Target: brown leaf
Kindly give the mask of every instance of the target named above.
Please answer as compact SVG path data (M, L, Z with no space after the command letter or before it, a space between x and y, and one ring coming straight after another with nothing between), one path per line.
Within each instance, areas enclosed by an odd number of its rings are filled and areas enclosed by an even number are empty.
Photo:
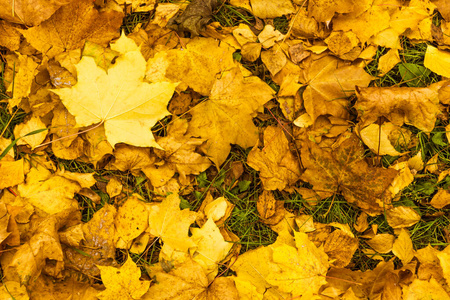
M198 36L200 32L204 30L207 23L211 20L213 12L220 4L222 4L220 0L194 0L188 5L181 15L171 19L168 23L166 27L177 31L184 32L190 32L192 36Z
M312 184L315 190L323 199L331 196L335 193L341 193L349 203L354 203L370 215L375 215L383 212L385 208L390 206L390 196L387 192L388 187L397 174L397 170L370 167L364 159L364 149L361 142L355 134L347 134L341 140L340 144L334 148L332 152L321 149L315 143L309 142L305 148L301 150L302 163L306 170L300 178Z
M77 0L60 8L52 17L39 25L26 30L20 30L31 45L49 57L53 57L63 51L81 48L87 40L106 46L111 39L119 36L119 28L122 22L123 13L116 11L106 11L98 12L91 0Z
M325 242L324 247L325 252L331 260L336 260L331 264L338 268L342 268L347 266L350 262L356 250L358 249L359 243L357 238L349 236L348 234L341 230L334 230L329 236Z
M275 199L272 192L265 190L259 197L257 203L257 209L260 217L263 223L270 225L275 225L279 223L284 217L284 211L285 213L284 205L284 201L276 200Z

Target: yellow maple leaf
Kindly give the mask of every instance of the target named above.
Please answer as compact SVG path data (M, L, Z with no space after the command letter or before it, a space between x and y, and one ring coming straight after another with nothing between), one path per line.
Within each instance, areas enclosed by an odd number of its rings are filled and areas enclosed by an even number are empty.
M164 243L164 247L169 247L172 249L187 252L189 248L195 246L195 244L191 237L188 236L188 231L190 226L195 220L197 214L188 209L180 210L180 197L176 194L170 194L161 204L152 206L149 213L149 231L152 235L160 237Z
M311 117L314 122L318 116L327 114L344 119L348 118L348 108L349 103L346 98L353 94L356 86L367 86L373 78L373 77L366 73L363 68L352 65L347 65L342 61L331 56L319 57L316 56L304 61L303 65L305 68L299 80L307 86L303 92L304 104L306 111Z
M208 279L212 281L217 274L219 262L223 260L233 246L233 243L226 242L219 229L212 219L210 219L200 228L192 228L192 238L198 246L193 259L201 265L207 274Z
M272 284L278 286L281 291L290 293L294 296L302 295L309 291L314 293L318 293L319 288L326 283L325 276L329 266L328 261L328 257L322 249L316 247L308 238L307 233L298 232L294 232L296 247L292 247L286 244L281 245L273 248L273 262L278 264L279 268L273 270L266 278L267 282Z
M96 295L98 298L107 300L112 299L139 299L146 293L150 286L150 281L140 281L141 273L140 269L136 265L130 257L128 257L126 262L119 268L107 266L96 266L100 269L102 281L106 288L106 290Z
M242 147L247 148L255 145L258 137L258 130L252 121L252 115L265 103L273 97L274 91L264 82L260 79L254 76L244 77L239 68L235 68L223 73L220 79L216 80L212 88L210 99L194 107L191 112L192 119L189 125L188 133L208 139L206 146L206 152L218 168L223 163L228 155L231 148L231 144L237 144Z
M155 147L160 148L156 142L150 129L158 120L170 114L166 108L177 84L166 82L161 82L149 84L143 81L146 65L145 61L134 41L123 35L111 48L121 54L117 59L115 64L106 71L96 65L92 57L84 56L76 66L78 74L78 83L72 87L52 91L61 97L63 103L69 111L76 119L77 126L81 127L103 122L107 139L112 146L120 142L142 147Z

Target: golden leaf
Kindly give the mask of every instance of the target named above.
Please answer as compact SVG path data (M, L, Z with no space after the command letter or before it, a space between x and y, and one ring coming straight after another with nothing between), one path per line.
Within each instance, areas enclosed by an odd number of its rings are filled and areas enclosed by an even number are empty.
M70 50L82 48L86 40L106 46L112 38L118 37L118 30L122 22L123 14L122 12L110 10L99 12L90 0L77 0L63 6L52 16L47 20L39 25L25 30L20 30L30 44L48 57L52 57L66 50Z
M150 281L140 281L141 273L140 268L136 266L136 265L128 255L126 262L119 268L104 266L97 266L101 272L101 278L107 290L100 292L97 296L98 298L107 300L112 299L140 299L146 293L150 286Z
M386 219L389 225L393 228L403 228L412 226L420 221L421 217L415 210L410 207L402 206L397 206L386 211Z
M173 249L185 252L190 248L196 245L192 238L188 236L188 230L190 226L196 219L196 213L188 209L180 210L180 197L176 194L171 194L165 198L165 199L161 204L152 206L149 212L149 227L148 231L153 235L161 238L164 243L164 247L170 247Z
M300 177L300 168L297 160L290 150L288 141L285 136L282 128L270 126L266 128L264 135L264 146L263 150L258 149L258 145L255 146L249 154L247 160L248 163L251 167L260 172L260 177L266 190L282 190L287 186L293 185Z
M92 57L86 56L76 65L78 74L78 81L75 86L52 91L61 97L63 103L72 115L76 117L77 126L82 127L98 123L103 123L107 139L112 146L120 142L141 147L155 147L160 148L156 142L150 129L158 120L170 114L166 108L177 84L164 82L150 84L143 81L145 69L145 61L136 44L123 35L115 44L111 45L112 49L121 53L116 62L107 72L96 65Z
M306 111L311 117L313 122L321 115L325 115L329 114L333 116L345 119L348 117L348 101L346 98L354 94L355 86L367 86L373 78L373 77L366 73L363 68L345 64L340 60L331 56L325 56L315 60L313 58L303 61L303 64L310 63L301 76L299 80L307 86L303 93L304 103Z
M205 147L206 153L218 168L223 163L228 155L231 148L231 144L237 144L244 148L247 148L255 145L258 138L258 130L251 120L255 112L259 110L261 106L273 97L274 91L264 82L260 79L254 76L244 77L239 68L233 68L232 70L224 72L220 79L216 80L212 88L210 99L197 105L191 110L192 118L189 124L188 133L194 136L199 136L208 140Z
M401 229L399 236L398 236L393 245L392 250L393 254L397 256L402 262L404 266L411 261L414 256L414 251L412 242L409 236L409 234L407 230L403 229Z

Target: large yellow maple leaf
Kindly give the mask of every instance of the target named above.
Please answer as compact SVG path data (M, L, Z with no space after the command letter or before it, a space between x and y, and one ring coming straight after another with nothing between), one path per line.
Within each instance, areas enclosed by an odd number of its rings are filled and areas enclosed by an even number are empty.
M262 105L268 101L273 97L274 91L264 82L260 79L254 76L244 77L239 68L237 67L223 73L220 79L216 80L211 90L211 94L210 99L194 107L191 112L192 119L189 125L188 132L194 136L199 136L208 140L206 144L206 154L210 156L215 165L218 167L223 163L228 155L231 148L231 144L236 144L245 148L254 146L258 138L258 130L252 121L252 117Z
M160 82L150 84L143 81L146 66L146 62L135 43L130 39L123 35L118 41L111 45L112 49L120 53L115 64L106 71L96 65L94 59L85 55L77 65L78 81L76 85L72 87L52 91L61 97L63 103L71 114L75 116L78 127L87 126L103 122L107 139L112 146L120 142L142 147L155 147L160 148L156 142L150 128L160 119L170 114L166 107L178 83Z

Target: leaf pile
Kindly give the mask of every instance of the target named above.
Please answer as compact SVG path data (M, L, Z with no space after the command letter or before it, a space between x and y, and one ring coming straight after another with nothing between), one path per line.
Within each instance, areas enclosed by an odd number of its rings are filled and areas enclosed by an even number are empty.
M422 299L450 299L450 253L448 228L440 228L447 236L434 245L418 243L417 224L446 216L450 202L449 132L450 78L450 8L446 1L247 0L175 2L130 0L0 1L0 47L2 63L0 161L0 229L1 299ZM277 235L270 243L249 249L242 234L233 227L248 215L258 218L254 223ZM151 15L150 20L135 27L128 36L120 30L125 15L140 13ZM356 217L349 223L332 222L328 217L337 202L344 203ZM219 24L219 14L228 9L248 18L239 24ZM405 61L406 47L425 45L423 62ZM397 86L384 86L382 80L395 74L401 79ZM423 147L425 138L440 150L432 152ZM331 202L323 215L307 214ZM424 197L408 198L414 185ZM374 264L361 270L356 257ZM284 32L277 24L282 20L287 22ZM435 82L424 81L432 75Z

